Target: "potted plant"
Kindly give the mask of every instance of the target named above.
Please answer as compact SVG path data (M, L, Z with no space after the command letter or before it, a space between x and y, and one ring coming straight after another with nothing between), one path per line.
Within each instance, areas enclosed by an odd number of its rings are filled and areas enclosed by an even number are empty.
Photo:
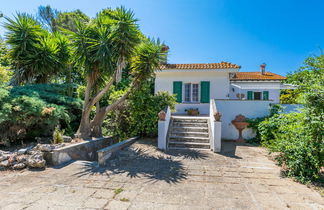
M219 112L216 112L214 115L215 122L216 121L221 121L221 116L223 115Z
M189 108L191 109L187 109L185 110L189 116L198 116L199 115L199 111L198 108Z

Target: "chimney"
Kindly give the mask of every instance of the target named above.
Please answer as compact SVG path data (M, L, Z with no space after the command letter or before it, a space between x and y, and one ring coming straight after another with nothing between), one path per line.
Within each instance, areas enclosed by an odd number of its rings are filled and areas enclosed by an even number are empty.
M265 70L266 64L264 63L260 65L260 70L262 75L266 74L265 73Z

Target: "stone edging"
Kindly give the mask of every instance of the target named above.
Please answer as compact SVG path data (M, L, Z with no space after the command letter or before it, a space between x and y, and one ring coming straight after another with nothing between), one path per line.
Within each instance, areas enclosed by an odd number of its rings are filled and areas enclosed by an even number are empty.
M107 162L107 160L113 156L116 152L134 143L140 137L134 137L129 139L128 139L113 145L107 147L97 151L98 157L98 162L99 166L105 166Z

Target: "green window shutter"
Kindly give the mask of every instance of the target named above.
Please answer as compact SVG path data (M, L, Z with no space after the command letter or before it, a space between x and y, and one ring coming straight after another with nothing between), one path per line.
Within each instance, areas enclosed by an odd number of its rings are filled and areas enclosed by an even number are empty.
M252 100L253 91L248 91L247 94L247 98L248 100Z
M200 102L203 103L209 103L210 99L210 82L208 81L202 81L201 84L201 92L200 96L201 94Z
M269 100L269 91L263 91L263 100Z
M173 94L177 95L176 96L176 102L181 103L182 101L182 82L180 81L174 81L173 84Z

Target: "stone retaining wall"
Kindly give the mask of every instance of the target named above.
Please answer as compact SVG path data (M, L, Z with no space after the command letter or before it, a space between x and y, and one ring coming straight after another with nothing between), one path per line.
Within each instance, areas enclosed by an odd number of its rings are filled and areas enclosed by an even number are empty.
M109 146L117 142L111 137L104 137L98 139L85 141L80 143L69 145L68 146L56 149L50 152L45 152L44 157L48 164L54 166L62 164L68 162L72 160L79 160L96 161L98 158L97 151L101 149Z

